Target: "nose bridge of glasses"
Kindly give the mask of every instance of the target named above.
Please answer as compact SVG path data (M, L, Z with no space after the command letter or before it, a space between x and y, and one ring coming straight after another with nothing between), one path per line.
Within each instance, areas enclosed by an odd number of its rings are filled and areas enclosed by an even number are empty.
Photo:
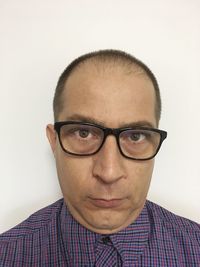
M113 128L104 128L104 139L102 145L103 146L106 141L108 136L113 136L115 138L116 144L117 145L119 150L120 150L119 146L119 142L118 138L119 134L119 129Z
M117 142L119 141L117 140L119 135L119 129L113 128L106 128L105 127L104 132L105 138L104 136L105 140L109 135L111 135L115 136Z

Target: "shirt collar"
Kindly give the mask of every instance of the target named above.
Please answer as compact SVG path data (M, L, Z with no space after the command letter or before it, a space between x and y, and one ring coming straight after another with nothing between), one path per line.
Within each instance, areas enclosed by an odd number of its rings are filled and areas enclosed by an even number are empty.
M116 248L120 254L122 258L123 263L131 263L136 262L142 254L148 244L148 242L150 235L150 221L147 209L146 204L145 205L137 219L131 224L127 227L119 232L114 234L110 236L113 243Z
M72 216L64 203L63 204L61 215L61 226L63 243L65 248L65 252L70 258L72 266L80 266L80 263L84 265L95 262L95 248L97 241L103 236L89 230L77 222ZM150 232L150 222L147 209L146 204L138 217L134 222L124 229L116 233L110 235L110 238L113 244L113 245L121 256L123 263L127 262L136 262L143 252L148 243Z

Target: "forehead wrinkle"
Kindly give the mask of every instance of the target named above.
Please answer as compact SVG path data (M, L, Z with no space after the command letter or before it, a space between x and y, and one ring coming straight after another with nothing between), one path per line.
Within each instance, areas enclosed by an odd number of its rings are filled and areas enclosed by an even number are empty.
M86 123L90 123L99 125L103 127L107 127L111 128L105 122L101 121L98 119L93 118L89 116L85 116L78 114L74 114L70 116L67 116L65 119L65 121L74 121ZM151 122L146 120L142 120L140 121L134 121L126 123L119 123L119 124L118 128L122 128L143 127L150 127L152 128L156 126Z

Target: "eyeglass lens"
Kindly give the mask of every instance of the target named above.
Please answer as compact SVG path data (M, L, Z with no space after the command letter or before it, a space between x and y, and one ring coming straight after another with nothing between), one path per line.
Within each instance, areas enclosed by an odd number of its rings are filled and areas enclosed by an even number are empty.
M100 146L103 140L104 134L104 132L99 128L92 126L76 124L67 124L69 125L64 125L61 127L60 134L61 139L63 147L69 152L77 154L87 154L94 153Z

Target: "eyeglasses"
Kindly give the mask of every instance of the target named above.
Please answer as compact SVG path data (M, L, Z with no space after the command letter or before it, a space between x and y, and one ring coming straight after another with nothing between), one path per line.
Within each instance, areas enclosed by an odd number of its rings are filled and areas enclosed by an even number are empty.
M66 153L77 156L88 156L96 154L102 147L108 135L114 135L118 146L119 150L123 156L129 159L136 160L148 160L153 158L158 152L160 148L162 143L167 136L167 132L162 130L152 128L144 127L122 128L108 128L98 125L90 123L86 123L74 121L65 121L61 122L57 122L54 124L54 128L58 135L60 144L62 148Z

